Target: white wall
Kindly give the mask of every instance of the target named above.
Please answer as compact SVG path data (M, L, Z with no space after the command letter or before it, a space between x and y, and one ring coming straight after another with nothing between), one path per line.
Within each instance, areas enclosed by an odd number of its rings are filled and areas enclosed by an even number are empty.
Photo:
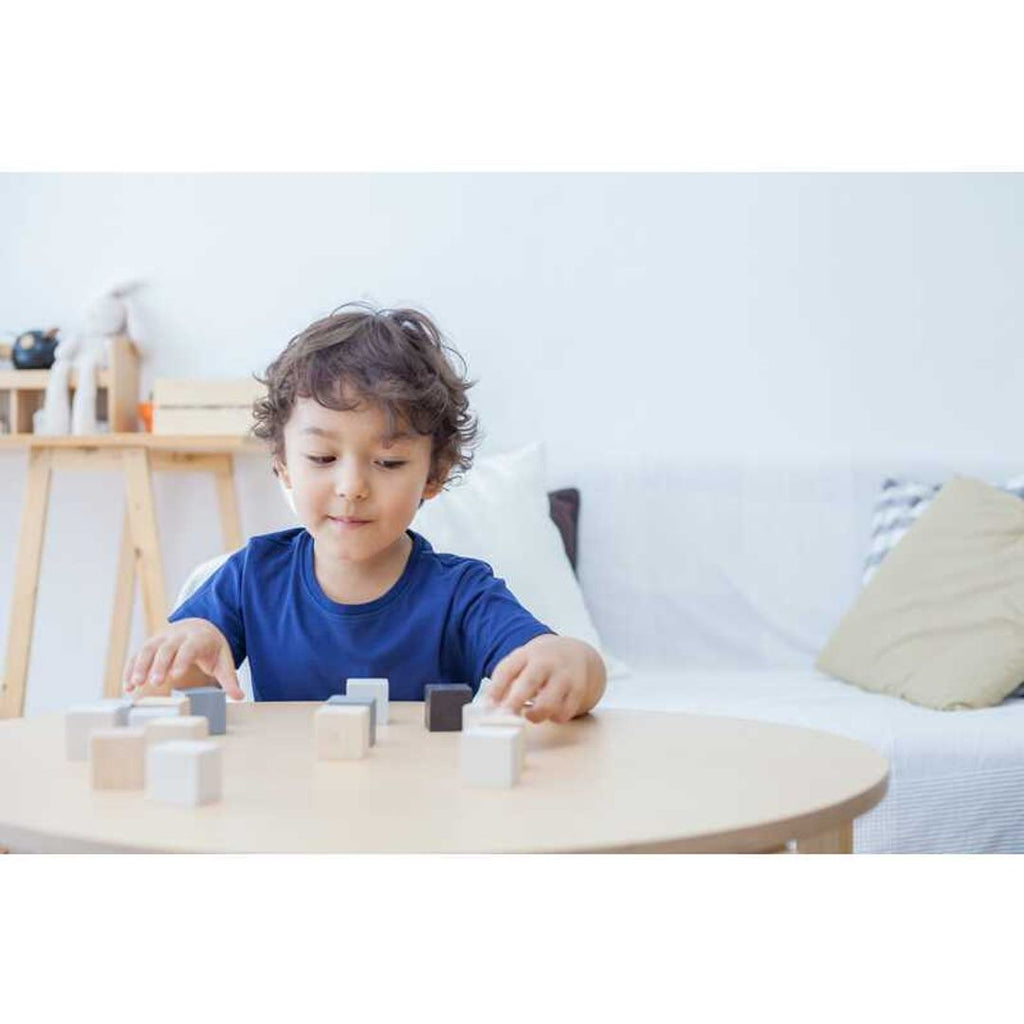
M261 369L304 324L349 299L422 306L434 315L481 382L472 394L486 432L485 453L539 437L549 444L552 487L625 466L665 467L687 461L940 457L944 461L1017 458L1024 309L1024 178L1018 175L496 175L219 175L215 176L9 175L0 177L0 331L68 323L94 289L122 271L147 277L144 387L157 375L244 375ZM95 694L103 665L121 504L115 480L68 475L55 481L27 703L30 714ZM157 496L170 593L192 564L218 549L212 484L198 476L193 494L158 479ZM5 644L25 460L19 453L0 453L0 643ZM251 457L239 469L244 529L251 534L288 523L264 464ZM613 609L597 600L598 627L618 640ZM587 548L587 496L584 492L583 582L599 552Z

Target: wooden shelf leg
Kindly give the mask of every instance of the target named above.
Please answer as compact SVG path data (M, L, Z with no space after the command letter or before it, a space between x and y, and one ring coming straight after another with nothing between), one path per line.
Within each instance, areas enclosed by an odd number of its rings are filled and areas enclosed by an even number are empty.
M132 537L130 516L126 507L123 523L116 575L115 590L107 652L107 659L103 687L103 696L109 698L119 697L123 692L122 677L126 661L133 607L135 576L135 553Z
M31 449L29 455L27 486L20 530L9 628L0 716L4 718L19 717L24 713L25 688L30 656L52 469L50 452Z
M797 852L803 854L853 854L853 822L847 822L836 829L809 838L797 840Z
M232 456L227 454L218 457L215 475L223 541L226 551L235 551L244 545L240 522L240 516L234 478L234 464Z
M140 449L125 449L121 456L125 472L129 519L136 566L141 585L147 633L152 634L166 624L167 613L164 578L152 489L150 466L147 451Z

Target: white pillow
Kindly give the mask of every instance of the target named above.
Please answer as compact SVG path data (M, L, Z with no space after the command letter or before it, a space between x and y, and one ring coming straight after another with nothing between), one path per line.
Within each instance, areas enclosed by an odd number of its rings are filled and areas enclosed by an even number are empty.
M565 551L559 530L550 517L544 448L539 442L516 451L478 458L463 478L419 509L409 528L424 536L436 551L484 560L502 578L523 606L557 633L584 641L602 653L610 678L628 675L628 667L605 653ZM281 486L290 507L295 511L292 493L282 482Z

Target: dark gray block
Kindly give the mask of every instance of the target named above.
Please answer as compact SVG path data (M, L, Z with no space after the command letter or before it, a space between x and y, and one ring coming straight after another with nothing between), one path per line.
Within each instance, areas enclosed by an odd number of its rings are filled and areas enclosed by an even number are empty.
M191 715L200 715L207 718L210 735L222 735L226 733L226 694L222 688L214 686L199 687L174 690L173 693L189 697Z
M462 731L462 707L471 701L473 696L471 687L465 684L427 684L425 688L425 726L430 731Z
M370 709L370 745L374 747L376 740L376 707L377 703L375 699L371 697L365 697L342 695L333 695L325 702L328 704L344 704L368 706Z

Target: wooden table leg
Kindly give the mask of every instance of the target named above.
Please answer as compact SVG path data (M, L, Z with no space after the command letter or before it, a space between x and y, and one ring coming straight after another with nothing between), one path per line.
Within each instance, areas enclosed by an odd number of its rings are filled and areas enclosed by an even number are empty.
M30 449L27 485L18 545L8 638L0 718L20 717L24 712L25 688L30 657L39 580L39 574L47 514L52 465L51 453Z
M133 607L135 576L135 553L132 537L130 516L126 507L123 520L121 541L116 572L115 592L108 643L106 668L104 676L103 695L108 698L117 698L123 692L122 677L126 661Z
M153 633L166 624L167 609L163 570L152 490L150 467L147 450L139 449L125 449L122 455L125 474L128 511L136 568L140 578L147 633Z
M214 469L223 540L226 551L234 551L242 547L244 543L241 528L239 510L233 472L234 465L232 455L218 456L218 465Z
M803 854L853 854L853 822L847 822L836 829L809 838L797 840L797 852Z

